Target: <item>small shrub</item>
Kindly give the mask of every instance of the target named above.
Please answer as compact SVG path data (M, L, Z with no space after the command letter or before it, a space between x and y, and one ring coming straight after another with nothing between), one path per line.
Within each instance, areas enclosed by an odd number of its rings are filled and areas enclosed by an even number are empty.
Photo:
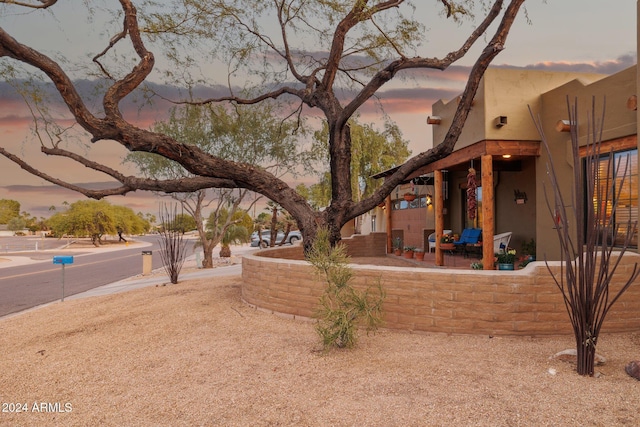
M308 256L308 261L314 266L317 276L325 282L325 290L320 299L320 306L316 313L317 321L316 330L322 340L323 348L327 350L333 347L342 348L351 348L355 346L357 339L358 326L365 326L367 331L375 331L382 322L382 306L385 294L379 279L374 293L369 287L363 293L353 288L350 283L353 276L353 271L348 264L349 258L346 254L345 247L341 244L331 247L328 230L324 229L319 231Z
M472 269L477 270L483 270L483 263L481 262L474 262L470 265Z

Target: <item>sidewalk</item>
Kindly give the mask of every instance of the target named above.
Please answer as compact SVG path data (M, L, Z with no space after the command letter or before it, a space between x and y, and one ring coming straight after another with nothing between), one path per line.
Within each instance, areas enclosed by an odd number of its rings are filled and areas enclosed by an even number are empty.
M171 284L168 276L163 268L154 270L150 275L140 275L125 279L64 298L69 300L114 294L150 286L165 285ZM218 266L210 269L200 269L194 270L196 267L196 256L193 255L186 259L182 270L178 277L179 282L192 279L198 279L210 277L219 277L242 274L240 257L236 257L238 262Z
M246 246L235 246L231 245L232 257L219 263L214 268L206 269L198 268L200 253L187 257L178 278L179 283L186 280L229 276L241 274L241 258L244 253L252 252L260 249ZM145 287L163 285L171 285L170 280L164 268L159 268L146 275L138 275L105 285L83 292L65 297L65 301L77 299L103 296L137 289ZM22 265L37 262L51 262L51 255L45 260L33 260L26 257L2 257L6 258L27 258L28 261L22 260L13 260L0 263L0 269L5 263L9 266ZM45 307L51 304L60 303L60 299L51 302L0 317L0 319L12 317ZM216 249L214 249L214 262L221 259L215 257ZM141 248L149 245L139 244ZM109 248L108 250L118 250Z

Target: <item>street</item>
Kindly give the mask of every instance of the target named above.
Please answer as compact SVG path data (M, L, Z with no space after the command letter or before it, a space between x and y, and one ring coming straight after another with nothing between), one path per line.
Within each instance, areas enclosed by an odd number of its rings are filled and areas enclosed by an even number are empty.
M152 251L152 269L163 267L159 251L158 238L155 236L135 237L136 242L144 243L144 246L136 244L121 249L102 252L81 249L75 250L46 251L13 253L0 252L0 258L11 255L19 255L43 261L12 267L0 268L0 316L24 310L62 298L63 266L53 264L53 255L73 255L73 263L64 266L64 293L66 297L127 278L142 274L142 251ZM193 253L193 242L187 241L188 256ZM7 241L3 239L0 244Z

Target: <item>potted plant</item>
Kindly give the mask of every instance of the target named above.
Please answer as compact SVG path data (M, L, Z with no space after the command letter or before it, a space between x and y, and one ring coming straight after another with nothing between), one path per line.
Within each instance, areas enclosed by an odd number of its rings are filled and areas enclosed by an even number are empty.
M443 250L452 250L455 248L453 236L449 234L445 235L443 235L440 241L440 248Z
M415 200L416 196L415 194L410 192L405 192L403 196L405 200L410 202L411 201Z
M404 249L404 257L409 259L413 258L414 254L415 247L411 246L405 246Z
M522 253L524 257L525 255L525 260L530 261L535 261L536 251L536 244L534 239L532 237L532 239L528 241L524 241L522 244Z
M393 242L393 253L398 256L401 256L402 254L402 242L400 238L401 237L396 237Z
M498 266L498 270L514 270L514 263L516 259L516 249L508 249L503 252L496 255L496 259Z
M420 261L424 260L425 251L421 248L416 248L414 251L414 253L415 259Z

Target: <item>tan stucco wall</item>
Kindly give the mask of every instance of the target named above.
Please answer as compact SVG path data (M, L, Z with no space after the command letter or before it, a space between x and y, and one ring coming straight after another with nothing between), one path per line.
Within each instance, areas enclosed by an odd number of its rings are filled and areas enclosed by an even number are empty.
M522 270L512 272L418 268L385 267L354 265L354 285L360 289L375 285L379 279L386 293L383 309L384 328L426 332L440 332L452 334L519 335L546 335L569 334L572 328L560 293L543 262L534 262ZM263 257L267 253L275 254L279 249L271 249L243 257L243 275L242 298L246 303L269 312L304 318L314 317L324 285L315 278L310 264L305 261ZM616 304L605 321L603 332L640 331L640 285L631 287ZM633 262L638 262L640 258L637 254L627 254L613 283L622 282L618 277L628 277ZM560 263L554 263L552 269L558 272ZM613 291L620 284L612 286Z
M603 142L637 134L636 117L637 112L626 108L628 97L636 94L636 65L613 75L589 84L575 80L541 95L542 103L539 112L560 186L567 205L570 205L573 183L573 173L570 136L569 132L559 132L555 129L558 120L568 120L567 96L571 105L577 100L580 145L584 145L587 140L587 116L592 114L593 101L595 96L596 118L599 122L602 118L603 104L606 96L604 123ZM548 195L552 195L549 181L546 173L549 157L543 148L537 162L537 225L538 255L546 254L549 259L559 259L560 253L556 231L552 219L546 206L543 183L547 186Z
M540 109L540 94L578 78L586 82L593 82L606 76L600 74L557 72L503 68L488 68L485 73L475 98L473 106L455 149L461 149L482 140L539 140L539 136L534 126L528 108L529 104L535 110ZM448 101L440 100L433 105L433 115L442 117L442 124L433 126L433 145L440 144L448 130L458 104L457 98ZM495 119L499 116L507 116L507 126L495 127Z

